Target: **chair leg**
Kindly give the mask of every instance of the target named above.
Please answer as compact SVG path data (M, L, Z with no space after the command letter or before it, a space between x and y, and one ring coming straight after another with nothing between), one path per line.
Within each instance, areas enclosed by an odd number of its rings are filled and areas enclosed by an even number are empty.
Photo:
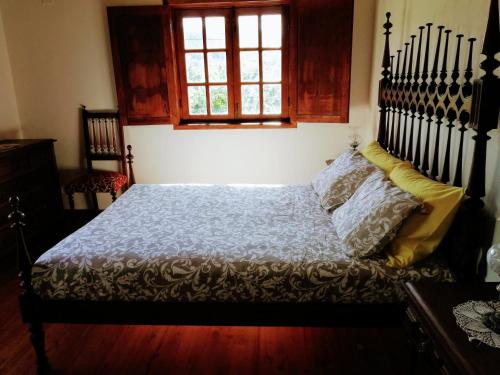
M47 358L45 350L45 336L42 323L38 322L34 322L29 324L29 329L31 336L31 342L35 352L37 360L37 370L38 374L43 375L50 373L50 365Z
M72 193L68 193L67 195L68 197L69 205L71 210L75 210L75 206L74 197Z
M95 192L92 192L91 195L91 199L94 210L98 211L99 209L97 195Z
M116 196L116 192L114 191L113 191L110 193L112 198L112 202L115 202L117 198Z

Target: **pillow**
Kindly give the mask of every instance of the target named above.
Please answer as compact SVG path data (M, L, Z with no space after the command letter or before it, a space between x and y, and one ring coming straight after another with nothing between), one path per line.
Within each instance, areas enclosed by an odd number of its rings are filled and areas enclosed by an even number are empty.
M403 161L391 155L385 150L381 147L377 141L373 141L365 148L360 153L369 161L384 171L387 175L397 166L403 165L412 168L411 163L407 161Z
M432 180L422 175L417 171L404 167L397 166L390 174L390 178L396 186L412 194L424 202L425 212L416 213L407 219L393 241L388 252L389 260L387 264L391 267L402 268L413 264L431 254L438 246L444 237L452 222L455 215L464 196L464 189L447 185Z
M383 172L379 170L371 174L361 185L347 202L332 213L332 222L347 254L359 258L371 256L382 250L385 246L395 235L403 220L417 207L422 204L411 195L392 185L390 181L386 180Z
M313 188L320 198L320 203L323 208L328 210L336 208L346 202L368 175L378 169L355 151L350 150L342 154L316 176L312 182Z

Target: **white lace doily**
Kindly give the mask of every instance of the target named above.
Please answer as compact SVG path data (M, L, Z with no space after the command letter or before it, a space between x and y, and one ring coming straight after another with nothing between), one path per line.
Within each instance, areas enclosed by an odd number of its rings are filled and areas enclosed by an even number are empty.
M494 332L486 326L482 321L484 314L497 311L498 313L500 310L500 301L472 301L472 300L454 307L453 312L456 318L457 323L460 328L466 332L470 341L478 340L492 347L500 348L500 335Z

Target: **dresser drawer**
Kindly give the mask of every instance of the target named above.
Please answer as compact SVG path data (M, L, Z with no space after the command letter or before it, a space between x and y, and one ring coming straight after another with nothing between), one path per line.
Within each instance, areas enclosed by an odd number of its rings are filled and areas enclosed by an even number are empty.
M14 142L20 145L12 150L0 152L0 257L4 256L14 248L16 244L15 232L10 227L8 215L12 210L8 202L10 197L17 195L20 199L20 210L26 214L25 235L30 244L47 243L51 242L50 238L59 239L59 235L62 224L62 202L59 181L56 166L52 140L18 140Z
M5 187L2 186L2 191L0 194L0 225L4 224L8 222L8 215L12 210L8 199L13 196L18 196L21 202L20 206L20 210L27 215L31 216L33 212L42 208L47 209L59 210L54 196L58 191L55 186L44 178L44 175L51 172L49 169L43 169L29 173L16 179L8 182Z
M5 225L0 225L0 248L2 252L9 252L13 250L15 248L16 244L16 236L15 231L11 229L9 225L3 224Z

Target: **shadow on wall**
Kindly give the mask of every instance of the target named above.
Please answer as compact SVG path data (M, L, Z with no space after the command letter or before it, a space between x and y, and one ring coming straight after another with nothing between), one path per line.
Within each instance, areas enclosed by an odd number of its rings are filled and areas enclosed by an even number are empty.
M12 139L21 138L21 136L20 132L18 128L14 128L10 129L4 129L0 130L0 140L3 139Z
M493 182L491 189L492 192L498 192L495 194L490 194L492 197L491 202L486 202L491 208L491 212L495 214L498 221L500 218L500 148L496 151L497 155L494 169ZM497 144L500 144L500 130L497 130ZM500 228L497 228L498 238L496 238L497 242L500 241Z

